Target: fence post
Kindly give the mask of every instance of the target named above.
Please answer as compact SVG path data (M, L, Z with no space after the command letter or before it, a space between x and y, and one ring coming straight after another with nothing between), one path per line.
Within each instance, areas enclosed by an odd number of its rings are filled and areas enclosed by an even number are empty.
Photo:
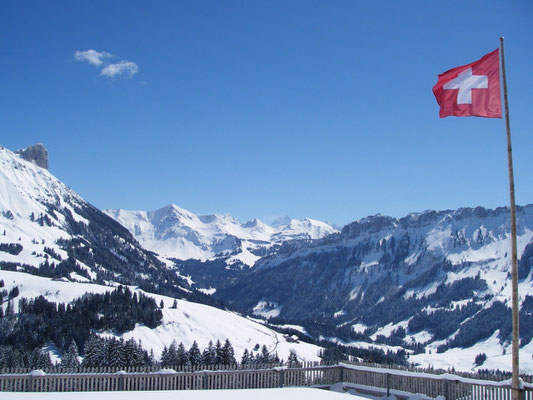
M449 400L449 396L450 390L449 386L450 382L448 379L445 379L445 399L448 400Z
M124 374L127 372L123 371L118 371L119 379L119 391L124 391Z
M204 370L202 377L202 388L203 390L207 390L208 388L208 373L205 371Z
M279 387L282 388L284 387L285 381L285 370L282 368L280 368L279 373Z
M26 389L27 392L32 392L33 390L33 375L31 373L29 374L28 387Z
M341 366L339 368L339 378L340 382L344 382L345 381L344 377L345 379L345 368Z
M387 397L390 396L390 373L387 373L386 376L386 385L387 393Z

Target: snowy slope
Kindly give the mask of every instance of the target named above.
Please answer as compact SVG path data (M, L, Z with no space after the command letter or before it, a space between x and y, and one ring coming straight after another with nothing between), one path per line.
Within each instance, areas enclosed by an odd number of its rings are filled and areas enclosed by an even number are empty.
M163 290L167 293L183 294L188 285L185 280L152 253L142 248L130 232L114 220L84 200L47 170L24 158L20 155L0 146L0 266L4 269L23 271L55 278L67 278L71 280L86 282L98 280L141 285L155 291ZM204 295L192 293L197 300Z
M39 167L35 164L24 160L19 156L0 145L0 243L17 243L23 246L22 252L16 256L5 252L0 252L0 261L23 263L38 267L40 263L45 261L43 250L45 246L52 248L65 258L66 254L55 242L60 238L67 239L73 238L67 228L65 212L70 212L74 220L86 224L87 220L75 211L85 205L85 201L45 169ZM50 218L53 224L40 223L39 218L46 215ZM58 210L54 213L56 218L51 217L49 205L54 205Z
M288 343L282 335L258 323L231 312L208 306L178 299L176 309L168 308L174 303L174 298L144 292L137 288L131 287L137 292L141 292L155 299L157 305L163 300L164 304L162 325L152 330L145 326L137 325L135 329L122 335L126 339L133 338L142 340L143 347L148 350L152 349L158 358L164 346L169 346L173 340L180 341L189 349L195 339L202 350L212 340L214 344L218 339L223 343L227 337L231 340L238 360L246 348L250 350L255 344L266 345L270 351L278 353L280 357L286 360L291 349L295 351L300 359L308 361L319 361L318 352L320 348L314 345L301 342L297 343ZM69 303L86 293L97 293L101 294L115 289L112 287L86 283L59 281L31 275L25 273L0 270L0 280L5 281L5 287L8 291L16 286L19 290L19 297L33 298L42 295L48 300L58 303ZM112 336L107 332L100 332L104 336ZM14 301L16 311L18 306L18 301ZM1 306L7 308L7 303Z
M155 211L148 211L105 210L105 212L128 229L144 247L166 257L176 258L182 260L192 259L205 260L223 257L228 257L227 264L238 262L251 266L275 245L288 240L303 239L317 239L336 232L335 228L325 223L307 218L298 220L288 218L275 226L270 226L257 219L242 223L228 214L224 215L197 215L172 204Z

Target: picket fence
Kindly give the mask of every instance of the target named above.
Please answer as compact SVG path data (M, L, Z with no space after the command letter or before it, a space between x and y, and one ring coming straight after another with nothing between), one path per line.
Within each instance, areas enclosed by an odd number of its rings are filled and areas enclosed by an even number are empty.
M420 394L429 399L434 399L440 396L447 400L511 400L511 387L509 381L498 382L471 379L449 374L432 374L362 366L341 363L334 365L315 365L309 364L295 368L285 366L262 369L229 369L190 371L179 372L169 369L165 369L154 372L129 372L121 371L110 373L47 373L40 371L25 373L0 375L0 391L35 392L107 391L156 390L243 389L309 386L327 388L333 385L339 386L345 390L354 390L361 394L368 394L380 396L391 394L402 400L407 398L412 394ZM521 392L523 400L533 400L533 385L525 384Z

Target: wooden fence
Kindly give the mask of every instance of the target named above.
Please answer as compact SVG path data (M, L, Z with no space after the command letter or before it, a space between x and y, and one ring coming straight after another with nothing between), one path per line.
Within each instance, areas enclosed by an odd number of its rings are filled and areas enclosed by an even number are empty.
M502 381L511 379L511 373L503 371L483 371L469 372L410 366L381 364L356 361L343 361L343 363L365 367L370 367L378 369L391 369L397 371L406 371L420 373L428 373L434 375L449 373L465 378L469 378L479 380ZM119 371L142 373L155 372L160 371L163 367L159 365L145 366L85 367L80 366L76 367L64 367L59 365L43 368L47 374L67 374L90 373L94 374L109 373L115 373ZM262 364L250 363L245 364L229 365L215 364L217 365L179 365L166 367L177 372L194 372L208 370L241 370L270 369L283 366L287 364L273 363ZM20 367L14 368L0 367L0 374L22 374L30 372L37 368ZM339 361L326 363L322 362L312 362L298 363L298 367L313 367L321 365L337 365ZM524 382L533 384L533 376L529 375L521 375L521 378Z
M168 366L164 367L160 365L144 366L87 367L86 366L68 367L57 365L49 367L43 369L46 374L91 374L114 373L121 371L132 373L145 373L158 372L163 369L170 369L179 372L195 372L209 370L244 370L267 369L271 369L282 366L284 364L277 363L259 364L252 363L248 364L228 365L221 364L211 365L182 365ZM0 367L0 375L7 374L24 374L29 373L37 368L20 367L14 368ZM299 366L310 367L322 365L318 362L308 362L304 363L299 363ZM332 363L328 365L335 365L339 363Z
M442 374L433 374L382 368L376 368L342 364L338 364L342 371L342 382L346 383L345 388L349 389L353 388L361 394L392 394L399 398L407 398L412 394L421 394L428 398L433 398L441 397L447 400L511 400L511 380L497 382L472 379L446 373ZM533 400L533 385L525 384L520 396L523 400Z
M508 381L500 382L476 380L449 374L437 375L389 369L341 364L331 366L317 365L307 365L293 368L287 367L277 367L264 369L212 370L189 371L179 372L168 369L155 372L73 373L62 374L37 371L26 373L0 375L0 391L39 392L164 390L241 389L310 386L327 388L334 385L363 394L381 395L394 394L400 399L406 399L412 394L421 394L430 399L441 397L447 400L511 400L511 387ZM533 400L533 385L526 384L522 391L522 400Z
M270 388L292 386L328 386L340 381L341 377L341 369L337 366L317 366L296 368L278 367L270 369L208 370L192 372L178 372L171 370L162 370L158 372L138 373L130 373L122 371L110 373L47 374L41 371L36 371L26 374L10 374L0 375L0 391L42 392L71 391L107 391L130 390L186 390L209 389L237 389Z

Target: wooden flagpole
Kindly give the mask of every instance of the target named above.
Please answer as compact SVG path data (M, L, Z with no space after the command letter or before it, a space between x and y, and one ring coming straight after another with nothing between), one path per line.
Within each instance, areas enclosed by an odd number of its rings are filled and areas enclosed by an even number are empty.
M507 140L508 164L510 192L511 230L512 278L512 330L513 328L512 338L512 400L520 400L519 367L519 313L518 290L518 271L517 248L516 208L515 203L515 192L512 153L508 100L504 52L504 38L500 36L500 45L504 100Z

